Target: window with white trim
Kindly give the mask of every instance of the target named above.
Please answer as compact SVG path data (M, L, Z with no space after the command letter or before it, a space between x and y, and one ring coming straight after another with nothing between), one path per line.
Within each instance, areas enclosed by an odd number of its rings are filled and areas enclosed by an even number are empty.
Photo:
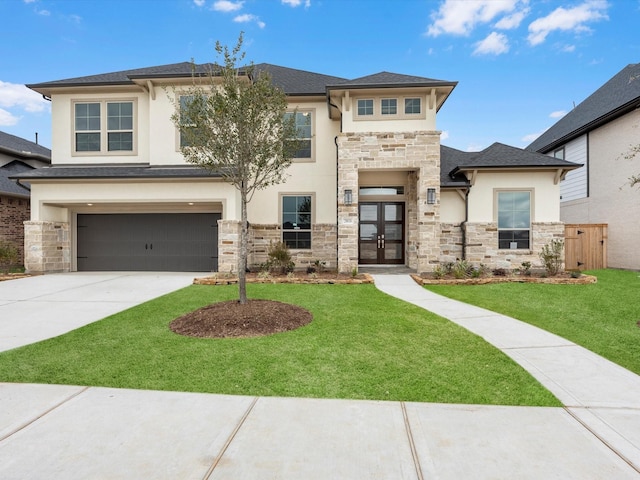
M74 152L82 154L87 153L97 154L120 153L134 153L134 114L135 106L133 101L93 101L91 102L74 102Z
M282 240L290 249L311 249L311 243L312 201L312 195L284 195L281 197L282 217Z
M531 191L497 191L497 200L498 234L499 249L530 249L531 220Z

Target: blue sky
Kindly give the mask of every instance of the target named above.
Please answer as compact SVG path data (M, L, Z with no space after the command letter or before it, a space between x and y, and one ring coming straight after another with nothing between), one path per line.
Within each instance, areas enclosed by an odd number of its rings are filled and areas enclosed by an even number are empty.
M51 147L50 104L23 85L27 84L192 60L201 63L215 61L214 42L234 46L240 32L244 30L247 59L256 63L269 63L352 79L382 71L386 71L460 82L438 114L438 129L443 130L442 144L467 151L479 150L497 141L518 147L524 147L624 67L640 61L640 0L220 0L0 0L0 130L32 140L38 131L40 144Z

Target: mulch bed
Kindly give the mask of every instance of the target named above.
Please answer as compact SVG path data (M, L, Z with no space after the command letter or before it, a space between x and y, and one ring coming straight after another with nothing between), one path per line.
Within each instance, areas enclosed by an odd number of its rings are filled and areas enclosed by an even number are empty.
M293 330L311 322L313 318L311 313L307 310L298 306L270 300L249 299L247 304L241 304L236 300L215 303L189 313L172 321L169 327L175 333L187 336L206 338L242 338L268 335Z
M419 276L421 275L411 274L412 278L420 285L480 285L498 283L532 283L555 284L588 284L597 283L597 277L590 275L582 274L576 278L572 277L569 273L564 272L554 276L546 277L533 275L529 276L523 275L491 276L487 277L455 279L456 278L438 278L428 275Z

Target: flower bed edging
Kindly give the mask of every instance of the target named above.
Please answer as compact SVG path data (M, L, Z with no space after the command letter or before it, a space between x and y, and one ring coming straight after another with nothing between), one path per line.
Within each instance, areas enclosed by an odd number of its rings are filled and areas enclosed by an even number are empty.
M410 274L414 281L420 285L481 285L499 283L531 283L554 284L588 284L597 283L597 277L590 275L582 275L576 278L568 277L524 277L520 276L506 277L464 278L466 279L440 279L424 278L416 274Z

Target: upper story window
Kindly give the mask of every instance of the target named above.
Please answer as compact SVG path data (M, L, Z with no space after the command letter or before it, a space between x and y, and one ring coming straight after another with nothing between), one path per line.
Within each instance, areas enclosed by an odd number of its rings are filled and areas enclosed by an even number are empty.
M189 95L182 95L179 97L180 115L180 123L182 127L181 129L178 129L179 141L179 147L187 147L192 146L192 142L189 141L188 136L183 132L182 128L196 128L195 120L192 120L187 114L189 105L193 100L195 96Z
M374 114L374 99L358 99L357 104L357 112L358 116L370 116Z
M421 113L421 98L405 98L405 111L404 113L408 115L419 114Z
M134 101L93 101L91 102L74 102L74 152L79 153L106 154L113 152L134 153Z
M530 249L531 216L531 191L499 191L497 194L497 208L499 249Z
M389 99L387 99L386 98L381 100L381 111L382 115L396 115L397 113L397 99L393 98Z
M362 98L356 99L356 107L354 110L354 120L361 120L418 119L425 118L422 106L422 97L411 97L383 98L379 97L377 98Z
M558 149L553 152L553 157L555 158L564 160L565 154L565 150L563 146L562 148Z
M294 154L292 158L302 160L313 160L313 111L304 111L290 112L286 113L285 117L289 118L295 114L295 125L297 133L297 138L300 143L298 150Z

